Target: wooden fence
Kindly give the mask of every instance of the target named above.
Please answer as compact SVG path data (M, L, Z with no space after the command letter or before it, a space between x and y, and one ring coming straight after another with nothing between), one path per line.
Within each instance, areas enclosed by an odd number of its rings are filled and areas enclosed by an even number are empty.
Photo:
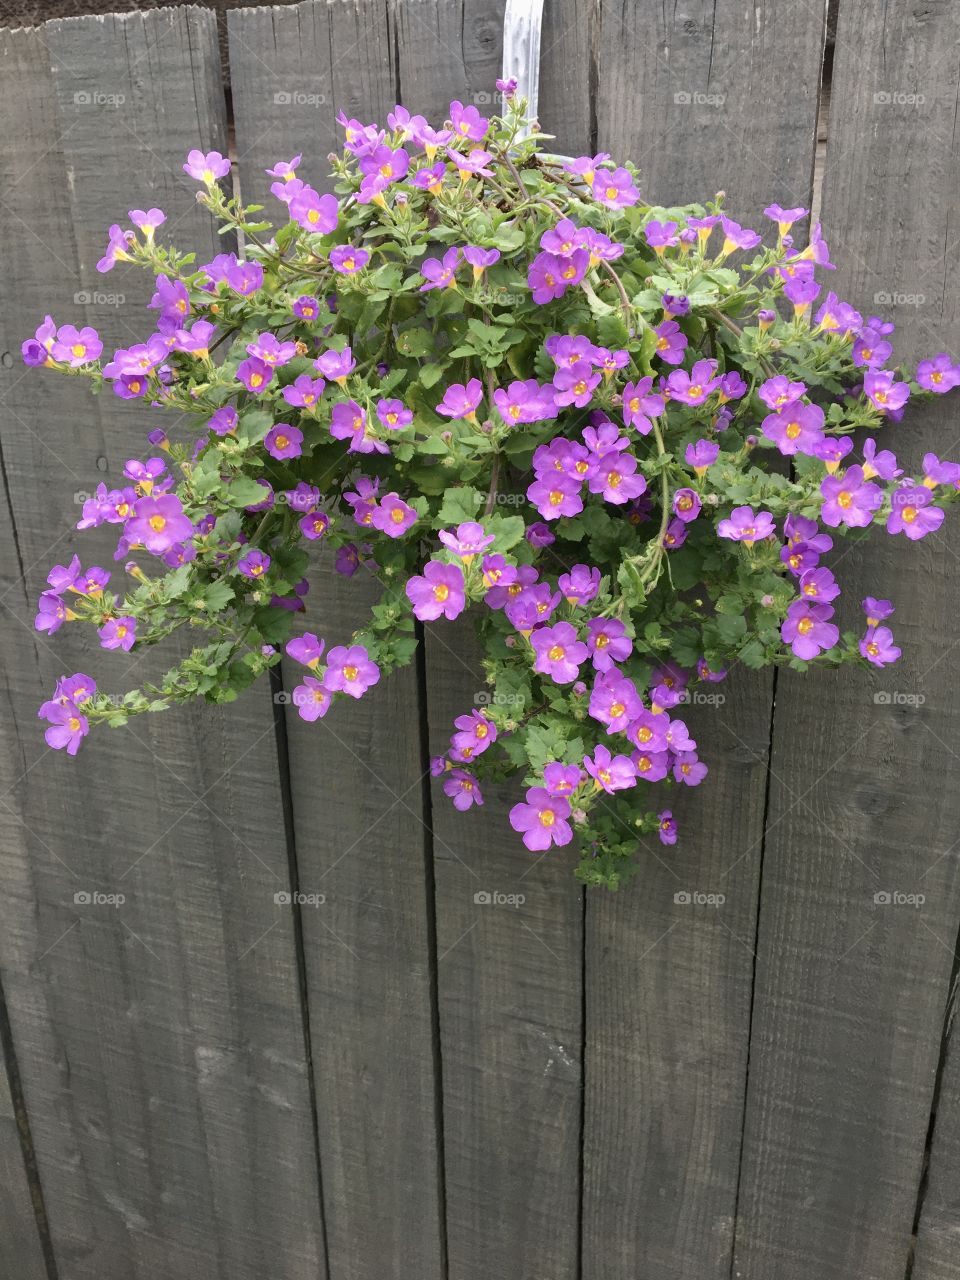
M246 197L267 196L266 165L302 150L304 175L319 183L339 136L334 111L381 121L395 101L442 120L452 96L484 102L499 71L503 0L321 0L228 15L234 137L230 135L213 14L190 7L0 32L0 356L2 716L0 720L0 957L4 1073L0 1074L0 1275L15 1280L811 1280L943 1280L960 1276L960 1042L950 1032L960 918L956 523L909 550L893 539L839 555L851 626L862 594L890 595L906 659L892 674L731 677L724 704L695 712L712 777L682 810L683 839L671 851L643 842L638 878L620 895L580 892L563 853L532 861L506 827L507 791L465 818L432 799L424 762L483 683L467 636L434 627L423 660L342 716L308 727L258 689L227 710L174 711L90 740L74 763L44 749L35 709L61 672L91 668L121 690L150 665L92 652L69 628L48 645L32 631L34 604L49 565L69 554L78 500L142 449L144 412L108 396L88 401L71 382L22 369L18 346L47 310L125 344L146 332L147 283L134 273L95 274L107 227L135 206L165 208L170 235L209 254L215 237L179 167L189 147L232 149ZM660 5L659 0L547 0L540 116L566 152L604 149L643 165L645 195L664 204L727 190L730 210L749 223L768 202L810 204L821 97L824 3ZM843 297L897 321L899 356L958 348L960 8L948 0L839 0L821 209ZM960 434L948 403L912 412L891 434L912 467L926 448L956 458ZM333 643L351 630L357 603L321 568L311 591L311 620ZM521 907L484 905L482 893L523 894ZM684 903L691 892L723 894L720 909Z

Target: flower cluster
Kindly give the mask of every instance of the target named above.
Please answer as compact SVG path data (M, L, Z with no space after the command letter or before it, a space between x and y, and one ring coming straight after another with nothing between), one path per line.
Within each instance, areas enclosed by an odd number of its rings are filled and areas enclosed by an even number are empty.
M128 226L111 226L100 271L133 262L154 275L154 332L106 357L96 331L46 319L22 348L26 364L55 369L151 410L172 410L187 428L150 430L147 450L84 504L78 529L114 525L123 580L78 558L51 569L35 622L47 634L77 620L93 625L103 649L141 650L186 626L207 636L159 682L109 698L83 673L65 676L40 711L50 746L74 754L89 729L197 696L227 702L285 656L301 668L290 702L307 722L362 696L413 655L422 629L471 614L482 646L486 695L455 720L448 750L431 767L457 810L483 805L483 787L516 774L525 790L509 822L533 853L578 842L582 880L616 887L630 868L643 835L677 841L670 789L699 785L708 772L683 716L697 686L721 681L732 667L849 663L879 667L898 660L888 599L865 599L863 630L842 634L834 617L841 588L830 563L835 540L871 527L914 541L935 533L960 488L960 466L930 454L903 464L877 438L912 400L960 385L960 369L945 353L922 361L912 374L892 366L891 323L861 315L820 282L834 268L819 226L797 235L809 211L768 207L769 236L733 221L721 201L668 209L647 204L634 169L603 154L567 160L544 152L512 83L502 83L503 113L490 118L456 100L439 128L397 105L383 127L340 116L345 142L326 193L309 184L298 155L269 169L277 219L265 220L229 192L230 159L193 150L182 168L227 237L224 251L205 264L162 243L163 211L130 210ZM297 624L308 607L308 575L322 554L342 576L374 576L383 588L364 629L326 641Z

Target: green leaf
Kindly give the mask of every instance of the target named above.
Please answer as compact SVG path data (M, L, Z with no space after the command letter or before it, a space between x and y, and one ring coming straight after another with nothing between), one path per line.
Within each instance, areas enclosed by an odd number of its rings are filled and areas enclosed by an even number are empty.
M474 520L484 500L483 495L476 489L464 485L445 489L442 505L435 521L435 527L457 524Z

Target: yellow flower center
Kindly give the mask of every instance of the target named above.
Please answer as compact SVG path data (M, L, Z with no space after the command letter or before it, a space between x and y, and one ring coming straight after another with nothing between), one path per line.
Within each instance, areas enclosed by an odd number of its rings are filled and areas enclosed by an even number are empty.
M814 625L813 619L809 617L804 617L799 622L797 628L799 634L806 635L813 629Z
M545 827L552 827L556 821L556 815L553 810L547 809L539 811L538 816L541 825Z
M358 667L350 665L343 668L344 677L349 681L355 681L358 675Z
M559 645L553 645L548 652L548 656L551 661L558 661L564 657L565 651L563 647Z
M442 602L446 601L449 595L449 588L445 583L440 583L434 587L434 596L437 601Z
M916 520L918 513L918 509L911 506L906 506L902 512L902 520L907 523L912 523Z
M167 521L162 515L155 515L149 518L148 522L151 528L156 532L160 532L165 528Z
M850 492L843 490L837 495L837 503L841 508L846 509L850 507L852 503L852 496Z

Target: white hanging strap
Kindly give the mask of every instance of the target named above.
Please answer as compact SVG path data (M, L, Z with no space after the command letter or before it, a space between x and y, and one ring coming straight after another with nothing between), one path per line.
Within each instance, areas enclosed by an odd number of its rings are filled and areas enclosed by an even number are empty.
M518 82L518 94L528 100L528 115L532 119L537 117L538 108L541 35L544 0L507 0L504 18L504 32L502 73L503 79L516 78Z

